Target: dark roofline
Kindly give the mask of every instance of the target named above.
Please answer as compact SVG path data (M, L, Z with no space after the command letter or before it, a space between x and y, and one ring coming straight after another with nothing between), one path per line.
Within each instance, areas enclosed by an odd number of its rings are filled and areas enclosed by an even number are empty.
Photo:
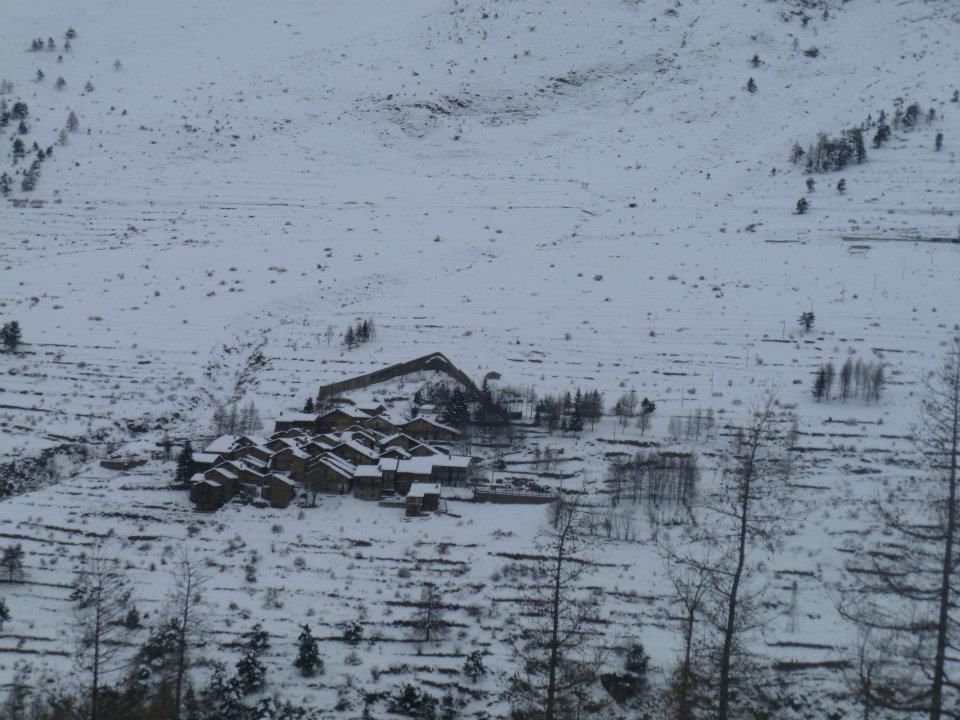
M359 389L414 373L429 370L441 372L462 385L475 394L479 394L479 389L471 378L458 368L445 356L441 353L432 353L427 355L349 379L321 386L317 395L328 398L341 392Z

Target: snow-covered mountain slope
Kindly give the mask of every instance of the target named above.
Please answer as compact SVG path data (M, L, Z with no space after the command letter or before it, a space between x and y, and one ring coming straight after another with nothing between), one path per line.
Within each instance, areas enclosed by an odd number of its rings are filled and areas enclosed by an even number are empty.
M54 149L33 192L23 193L10 150L16 122L1 131L0 170L14 174L14 189L0 211L0 320L19 320L26 340L20 355L0 354L0 453L14 460L69 441L141 449L163 436L203 434L215 400L254 400L266 417L301 405L319 384L438 350L475 375L496 369L510 382L552 392L597 385L611 399L630 386L655 399L664 417L684 412L691 402L735 414L770 381L811 433L833 414L884 422L883 434L905 436L919 380L960 318L957 244L877 240L958 236L960 104L950 102L958 82L960 15L952 2L836 1L805 12L804 3L606 0L227 2L47 2L6 8L0 30L0 76L15 83L5 100L29 104L27 142ZM894 110L897 98L935 113L839 173L817 174L813 193L789 151ZM893 383L880 407L841 408L812 404L808 387L816 365L848 355L883 358ZM84 470L72 483L4 502L0 514L17 537L36 512L57 529L102 477ZM806 592L818 603L840 557L819 545L830 518L817 518L794 538L792 554L818 575ZM377 340L349 353L324 336L330 324L339 332L357 317L375 318ZM812 468L824 487L841 488L846 458ZM99 529L98 509L114 501L95 492L81 502L83 521ZM798 338L796 317L808 309L817 313L816 335ZM48 634L64 601L56 597L34 621ZM865 484L835 491L853 505L876 493ZM29 52L31 38L55 37L56 51ZM155 463L145 482L164 484L169 467ZM161 502L174 517L188 506L182 497ZM57 143L71 110L80 128ZM528 525L533 511L523 510L505 529ZM185 538L185 522L154 534ZM840 624L824 622L814 631L829 639ZM68 25L78 32L68 53L61 46ZM603 475L600 460L581 469L593 479ZM58 566L54 583L69 583L69 567ZM675 649L665 640L657 644L660 661ZM793 213L800 197L810 199L809 213ZM146 566L156 551L146 547L136 561ZM872 429L862 443L882 442Z

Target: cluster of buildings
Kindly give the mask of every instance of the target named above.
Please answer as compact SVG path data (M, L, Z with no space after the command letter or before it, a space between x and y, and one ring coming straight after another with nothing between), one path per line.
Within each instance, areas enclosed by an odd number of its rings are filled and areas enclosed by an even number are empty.
M191 480L190 497L199 510L215 510L241 492L267 500L275 507L286 507L298 492L348 494L364 500L402 502L409 515L438 508L441 486L464 486L472 475L474 458L453 454L449 448L461 438L458 430L422 416L410 419L392 418L382 404L363 406L342 406L318 413L296 413L278 418L270 438L228 435L218 438L192 458L197 472Z

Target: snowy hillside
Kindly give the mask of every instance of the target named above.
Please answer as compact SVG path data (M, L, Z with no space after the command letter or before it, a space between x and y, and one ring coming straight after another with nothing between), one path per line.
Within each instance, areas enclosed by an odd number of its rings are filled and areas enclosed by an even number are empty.
M464 717L505 716L502 688L513 668L510 553L529 553L545 509L456 503L455 515L403 524L396 511L336 497L304 512L229 506L211 516L193 513L184 491L170 489L174 463L156 460L123 475L96 466L105 455L147 454L165 437L208 437L215 404L254 401L265 419L300 408L319 386L437 350L479 381L489 371L544 395L597 387L611 403L630 387L658 404L649 437L669 448L668 418L711 407L728 423L747 422L747 409L770 384L799 421L802 455L787 540L766 562L777 619L758 644L772 663L810 664L783 676L794 697L826 698L808 717L845 703L835 662L851 633L831 602L854 541L874 530L862 507L912 472L910 433L923 375L937 366L960 317L960 244L927 240L960 237L960 103L952 101L960 84L960 11L947 0L780 1L462 0L153 3L49 0L6 8L0 30L0 79L13 83L3 102L30 106L22 135L16 118L0 131L0 168L13 182L0 207L0 322L18 321L24 330L19 352L0 354L0 459L26 493L0 501L0 537L24 544L28 582L0 589L13 615L0 633L0 681L10 681L17 659L62 670L70 664L71 640L60 632L81 550L107 536L131 567L144 611L156 611L171 584L163 566L184 544L212 564L210 657L228 660L239 634L260 618L271 634L271 689L345 717L360 717L360 691L382 691L415 676L442 690L471 648L484 644L492 671L466 699ZM674 662L680 647L661 558L645 522L638 542L605 542L595 582L605 595L603 619L646 646L658 673ZM915 127L897 126L879 149L868 125L866 162L809 176L789 153L914 103L923 111ZM818 366L852 357L883 363L888 383L880 403L815 403L809 391ZM461 628L440 645L419 647L394 622L430 576L447 584ZM535 437L579 459L563 468L600 498L613 439L641 437L609 417L578 438ZM317 623L328 670L319 681L305 682L290 666L299 624ZM376 340L346 351L338 336L359 317L376 320ZM344 647L337 627L359 616L383 642ZM722 437L700 451L705 494L716 488ZM45 152L34 190L21 189L34 141ZM796 578L801 621L790 633L784 618ZM244 579L254 549L261 561L256 585ZM811 310L814 330L802 335L796 317ZM50 37L56 48L31 51L31 39ZM282 606L265 602L268 588L281 588ZM26 143L25 158L13 157L17 137ZM79 127L60 136L72 111Z

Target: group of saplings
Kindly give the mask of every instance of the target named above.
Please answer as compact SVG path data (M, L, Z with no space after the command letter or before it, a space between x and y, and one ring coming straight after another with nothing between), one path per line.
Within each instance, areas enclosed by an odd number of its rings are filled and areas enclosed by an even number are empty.
M42 163L53 155L53 145L42 147L36 140L28 147L31 125L29 120L30 112L26 102L18 99L9 104L5 96L13 94L14 86L10 80L4 79L0 81L0 129L12 126L14 130L11 140L11 150L12 163L14 167L24 162L30 162L26 166L13 172L22 176L19 180L19 189L27 194L36 188L40 177ZM61 146L67 144L68 132L76 132L79 128L79 121L74 111L70 111L64 128L59 131L58 142ZM55 51L58 47L51 36L45 41L41 38L32 39L30 50L35 51ZM7 196L13 191L15 184L14 178L7 172L1 172L0 177L0 195ZM65 34L63 49L69 51L71 42L76 36L76 31L70 27ZM66 88L66 80L60 75L53 84L58 91ZM42 69L38 69L35 76L36 82L43 82L47 76ZM89 79L84 86L84 92L91 92L95 89ZM61 62L64 56L60 55L57 60ZM119 61L114 65L119 69Z
M574 394L567 391L561 395L545 395L536 400L533 421L533 426L545 428L548 433L559 432L579 433L584 429L585 423L590 423L591 427L604 415L603 394L596 389L583 391L579 387Z
M873 130L872 147L879 150L891 137L894 130L909 132L919 127L921 123L931 124L937 120L936 110L930 107L925 113L917 102L904 106L903 98L896 98L894 106L892 119L882 109L875 120L870 114L859 126L843 131L836 137L823 133L819 134L816 143L810 144L806 150L795 141L790 154L790 162L795 165L803 164L808 174L841 171L852 163L860 164L866 161L865 134ZM802 196L796 204L795 214L804 214L810 209L810 201ZM944 139L942 130L935 134L934 147L936 151L942 150ZM845 194L847 187L846 179L842 178L835 184L838 194ZM812 177L806 181L808 193L812 193L816 185ZM958 91L954 92L953 102L958 102Z
M27 103L18 100L9 107L5 98L0 97L0 129L7 127L13 122L17 123L11 146L11 154L14 167L22 160L26 160L28 152L34 154L30 164L23 170L20 188L23 192L29 192L35 189L39 178L42 163L53 155L53 145L47 146L45 150L35 141L28 147L24 139L30 132L30 127L27 122L30 112ZM58 140L59 144L65 145L67 141L67 131L76 132L79 127L79 120L72 110L68 115L65 128L61 130ZM7 197L13 189L14 181L8 172L2 172L0 176L0 194Z
M9 321L0 326L0 341L6 351L15 352L19 347L22 341L22 332L21 327L18 321Z
M375 336L375 330L373 318L369 318L362 321L358 320L355 325L349 325L343 335L343 346L349 350L356 348L365 343Z
M875 403L879 402L885 385L885 378L882 362L865 362L859 359L855 362L848 357L837 373L832 362L821 365L816 374L811 391L816 402L827 401L836 398L844 402L853 398ZM833 393L835 384L838 392Z
M656 505L665 504L687 506L693 501L700 474L696 455L690 452L638 451L632 456L612 458L608 464L606 483L611 493L611 502L615 505L625 502L636 504L644 502Z

